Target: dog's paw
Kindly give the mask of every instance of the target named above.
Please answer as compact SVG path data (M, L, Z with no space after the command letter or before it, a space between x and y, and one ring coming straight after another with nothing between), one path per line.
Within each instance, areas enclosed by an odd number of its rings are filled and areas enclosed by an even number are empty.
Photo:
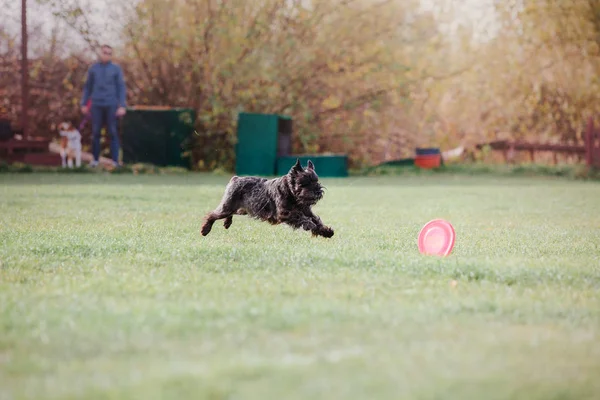
M227 217L224 222L224 227L225 229L229 229L231 227L232 223L232 217L230 216L231 217Z
M329 227L324 226L321 230L320 235L326 238L331 238L334 234L334 230Z
M211 230L212 226L211 224L204 224L201 229L201 232L202 236L207 236Z

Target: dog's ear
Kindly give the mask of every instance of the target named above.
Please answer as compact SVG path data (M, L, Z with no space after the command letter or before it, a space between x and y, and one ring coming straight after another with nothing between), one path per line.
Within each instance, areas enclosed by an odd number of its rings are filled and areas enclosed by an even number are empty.
M294 175L299 173L303 172L303 168L302 167L299 159L297 159L297 161L294 166L290 169L290 174Z
M311 160L309 160L307 165L307 169L309 170L313 170L314 172L314 165Z

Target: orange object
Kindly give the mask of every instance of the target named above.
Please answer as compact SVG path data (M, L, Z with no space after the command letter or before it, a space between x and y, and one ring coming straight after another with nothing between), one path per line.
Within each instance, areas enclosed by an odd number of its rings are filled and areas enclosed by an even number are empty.
M418 167L425 169L439 168L441 165L441 154L434 154L430 155L416 155L414 164Z

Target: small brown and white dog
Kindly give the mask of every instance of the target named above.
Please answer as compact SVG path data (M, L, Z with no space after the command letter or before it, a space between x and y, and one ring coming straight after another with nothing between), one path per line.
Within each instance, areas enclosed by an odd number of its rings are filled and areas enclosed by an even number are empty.
M75 167L81 167L81 154L82 150L81 141L81 133L75 128L71 122L62 122L58 127L61 138L61 148L60 153L62 161L62 168L66 167L73 168L73 159L75 159Z

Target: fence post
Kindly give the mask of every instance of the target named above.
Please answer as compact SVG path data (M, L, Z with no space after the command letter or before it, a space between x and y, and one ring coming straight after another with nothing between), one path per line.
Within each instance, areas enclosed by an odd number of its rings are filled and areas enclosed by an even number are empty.
M594 124L593 117L589 117L585 137L585 147L586 163L588 167L592 167L593 162L594 140L593 135L594 137Z
M29 134L28 126L29 92L29 79L28 56L28 45L27 22L27 0L22 0L21 5L21 97L21 126L23 133L23 137L26 138Z

